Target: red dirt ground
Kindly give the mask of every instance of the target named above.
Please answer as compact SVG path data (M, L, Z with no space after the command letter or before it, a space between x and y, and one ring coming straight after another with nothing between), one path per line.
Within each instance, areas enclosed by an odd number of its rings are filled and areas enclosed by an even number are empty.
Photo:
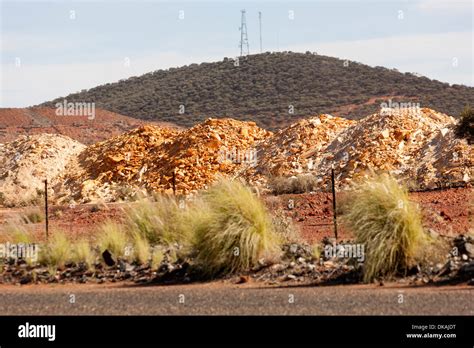
M95 109L95 119L89 120L87 116L57 116L54 108L39 107L37 108L0 108L0 143L10 142L14 140L20 135L28 135L45 133L62 134L87 145L108 139L144 124L153 124L174 127L171 123L159 123L139 120L102 109Z
M426 229L432 229L442 235L447 235L451 236L466 233L474 230L474 190L470 188L455 188L440 191L420 192L410 194L412 199L420 204L423 214L423 224ZM330 193L319 192L310 194L291 194L276 196L267 196L265 199L270 210L282 209L286 215L291 217L300 232L303 239L309 242L321 241L325 237L333 237L333 221L332 198ZM114 203L105 205L86 204L69 207L65 206L50 207L50 230L61 229L75 237L92 233L97 226L108 219L119 221L124 215L125 204ZM0 209L0 232L4 229L8 220L17 215L27 212L33 208L15 208L11 209ZM44 222L27 225L37 234L40 239L44 236ZM338 237L342 240L352 238L351 232L338 223ZM294 209L288 208L289 200L293 200ZM340 193L337 195L338 203L342 200L344 195Z
M423 224L426 229L432 229L442 235L452 235L464 234L474 229L474 190L470 188L455 188L445 190L411 193L410 198L421 206L423 217ZM278 207L284 210L285 214L291 217L298 227L303 238L309 242L319 241L326 237L334 237L332 198L331 193L318 192L313 194L289 194L270 199L272 208ZM338 238L344 240L352 237L351 233L342 224L338 223ZM336 197L338 202L344 199L344 193L339 193ZM288 208L290 199L293 200L294 209Z
M74 240L78 237L91 235L98 226L108 220L119 222L124 215L124 208L126 208L126 204L120 204L113 203L105 205L86 204L71 206L53 206L49 208L49 227L50 231L61 230L68 233ZM9 222L18 217L27 215L30 211L40 211L39 208L24 207L26 208L0 208L0 233L5 230ZM41 242L45 237L45 221L38 223L23 225L29 230L35 234L35 239Z

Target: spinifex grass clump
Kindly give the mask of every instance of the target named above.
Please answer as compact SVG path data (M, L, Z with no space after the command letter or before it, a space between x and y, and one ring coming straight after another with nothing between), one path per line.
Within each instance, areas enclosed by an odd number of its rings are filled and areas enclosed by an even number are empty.
M46 244L41 247L40 251L39 260L40 264L44 264L49 268L52 273L59 269L63 268L67 262L72 260L73 258L71 247L71 243L68 239L66 235L63 231L55 231L46 243Z
M175 242L183 242L189 239L190 229L185 210L181 208L174 197L162 196L156 196L154 199L150 198L145 198L135 203L131 204L127 212L126 229L134 235L139 235L152 244L167 244Z
M278 238L273 229L271 219L262 202L253 194L249 188L237 181L221 180L202 195L203 203L201 210L206 211L207 216L213 216L205 224L201 224L200 228L195 231L195 247L198 263L202 265L205 273L210 276L247 270L258 263L259 259L263 257L273 257L278 249Z
M32 223L32 224L39 223L43 221L43 213L37 208L33 209L32 209L27 212L22 216L23 222L27 224Z
M164 259L164 255L163 251L156 247L155 247L152 254L151 259L150 265L152 269L157 269L160 265Z
M96 260L96 256L88 240L83 238L79 240L72 245L72 261L77 264L83 263L88 269L92 268Z
M112 221L108 221L99 227L97 244L98 244L100 253L101 253L107 250L115 257L124 257L126 253L127 244L129 239L123 228L123 226L119 224Z
M8 242L16 244L20 244L22 243L26 244L33 243L34 238L31 232L25 228L24 224L16 222L10 221L6 225L4 229L0 233L0 242L5 243L3 242Z
M267 259L276 255L280 239L274 229L274 225L262 202L242 182L222 180L208 190L185 202L180 202L176 197L158 196L130 204L124 223L120 224L109 222L98 229L98 242L100 251L109 250L114 256L121 257L128 242L132 242L135 261L142 263L150 263L156 268L164 258L162 248L175 243L179 244L179 253L170 259L192 258L206 276L215 276L233 272L244 271L256 265L262 257Z
M364 281L369 282L378 277L383 277L393 275L399 271L407 270L425 240L421 222L421 217L418 207L409 200L407 189L399 185L395 179L387 175L377 176L357 185L345 203L345 211L344 220L355 234L357 242L365 245Z
M23 223L12 221L8 221L6 225L2 231L0 231L0 243L10 243L19 245L20 244L26 245L31 244L35 242L34 234L29 230L26 227ZM36 258L33 254L31 257L26 257L25 260L28 265L32 265L36 262ZM3 259L0 259L0 264L2 264Z
M133 237L134 258L138 263L143 264L147 264L150 260L151 258L150 245L147 239L137 233L135 233Z

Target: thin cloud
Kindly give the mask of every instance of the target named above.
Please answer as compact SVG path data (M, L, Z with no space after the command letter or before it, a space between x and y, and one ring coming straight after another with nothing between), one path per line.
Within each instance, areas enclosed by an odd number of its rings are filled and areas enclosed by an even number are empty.
M92 63L56 64L32 64L24 63L18 68L14 64L2 65L1 78L2 91L0 101L0 107L26 107L85 89L131 77L141 75L155 70L181 66L197 62L210 62L222 59L223 56L197 56L185 55L174 52L152 54L142 58L122 57L114 60Z
M62 38L47 37L33 34L5 33L1 34L0 50L2 54L11 53L19 54L23 51L32 52L30 51L39 52L49 52L52 50L64 50L77 47L78 43Z
M469 13L472 9L473 5L471 0L420 0L416 5L417 9L423 12L431 12L429 13L437 12L445 14L448 13L452 14L461 13Z
M321 43L314 43L302 45L289 46L284 49L298 52L315 51L322 54L360 62L373 66L383 66L387 68L395 68L404 72L415 72L445 82L470 85L474 85L472 65L472 32L453 32L450 33L396 36L372 39Z

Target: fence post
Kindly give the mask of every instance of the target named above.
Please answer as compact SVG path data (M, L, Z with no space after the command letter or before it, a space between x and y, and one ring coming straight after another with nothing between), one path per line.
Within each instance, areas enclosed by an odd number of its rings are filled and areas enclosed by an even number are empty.
M336 240L336 242L338 237L337 224L337 216L336 209L337 207L336 202L336 198L335 179L334 168L332 168L331 171L332 192L333 206L333 214L334 232Z
M46 237L48 240L49 236L49 224L48 205L48 182L46 178L44 181L45 193L44 198L45 196L45 223Z

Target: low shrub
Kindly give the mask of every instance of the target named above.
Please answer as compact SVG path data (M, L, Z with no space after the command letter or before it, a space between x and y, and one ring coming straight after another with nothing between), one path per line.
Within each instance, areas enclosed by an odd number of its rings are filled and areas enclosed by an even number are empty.
M303 174L298 176L290 177L275 177L269 180L269 186L274 194L296 194L309 192L314 191L317 187L317 179L313 175L309 174Z
M456 132L458 136L467 138L470 144L474 143L474 109L468 106L466 106L459 116L459 120L457 125Z

